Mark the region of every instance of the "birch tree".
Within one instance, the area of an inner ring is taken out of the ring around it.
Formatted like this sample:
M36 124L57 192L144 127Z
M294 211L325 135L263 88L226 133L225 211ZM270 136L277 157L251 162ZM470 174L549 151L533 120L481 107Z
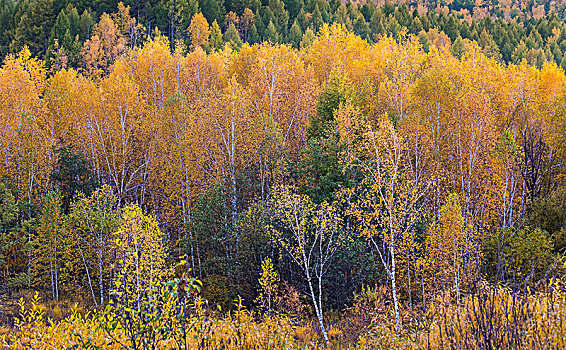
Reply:
M132 272L128 279L139 289L149 286L152 282L157 282L169 275L165 261L166 257L166 248L163 241L164 237L158 226L158 223L155 217L151 215L144 215L140 207L136 205L129 205L122 209L122 224L117 234L117 246L122 249L118 253L118 257L122 258L127 270Z
M292 187L280 185L273 189L271 204L273 215L273 223L270 227L270 232L274 240L290 257L300 269L308 284L308 289L324 339L328 344L329 340L324 321L322 300L323 290L323 278L331 263L334 255L341 245L343 238L340 228L342 219L338 214L336 205L325 202L317 206L308 196L295 193Z
M410 236L416 222L421 218L424 208L424 197L430 185L430 181L421 173L418 164L413 163L411 154L407 148L405 140L397 134L390 120L385 115L381 120L376 131L368 130L364 135L364 139L361 150L350 159L350 164L363 172L364 178L360 183L357 192L358 200L352 204L349 213L358 220L360 234L366 237L371 246L376 251L390 281L395 315L396 331L399 332L401 325L399 310L397 258L402 240Z
M87 276L88 288L96 306L101 305L109 299L106 292L110 285L109 281L116 234L120 224L120 217L118 213L118 199L109 185L104 185L93 193L89 198L80 193L78 199L72 206L68 220L68 229L72 238L72 248L80 259L80 263L84 268L83 273ZM94 292L97 288L98 295Z
M38 260L39 265L45 265L40 267L48 270L50 280L52 297L54 301L59 301L59 276L62 239L61 238L64 218L61 209L61 199L59 193L51 191L47 195L39 219L39 224L37 229L38 237L38 241L40 246Z
M432 272L433 283L444 290L454 290L456 295L458 305L460 305L462 287L466 282L470 282L475 273L478 261L476 259L480 251L474 248L477 240L476 233L470 225L466 225L463 217L458 195L452 194L448 196L445 204L440 210L440 216L438 222L430 226L427 231L425 243L425 250L430 262L429 268Z

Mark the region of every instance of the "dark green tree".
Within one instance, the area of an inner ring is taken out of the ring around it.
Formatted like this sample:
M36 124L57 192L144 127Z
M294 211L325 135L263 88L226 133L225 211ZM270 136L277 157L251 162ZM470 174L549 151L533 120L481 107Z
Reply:
M274 19L273 21L277 28L280 35L284 37L287 35L289 23L289 14L285 8L285 3L281 0L269 0L269 7L273 13Z
M367 2L363 4L360 10L367 22L368 20L368 23L371 19L371 17L376 9L374 3L372 2Z
M365 40L366 40L370 41L371 37L371 31L369 25L369 24L365 19L363 15L359 14L357 18L354 23L354 32Z
M317 4L312 14L311 22L310 24L314 31L318 31L319 29L323 24L324 23L321 12Z
M452 14L449 18L443 30L447 36L451 39L452 43L458 37L459 33L459 23L460 21Z
M275 26L271 20L269 23L269 24L266 29L265 38L266 40L271 42L274 43L278 43L280 39L279 33L278 32Z
M61 10L52 29L45 60L48 67L63 56L72 62L76 61L78 55L81 47L78 33L73 31L70 20L64 10ZM74 29L77 30L78 23L74 23ZM75 21L77 18L73 18Z
M225 43L229 43L235 48L240 48L242 45L242 41L237 29L235 28L234 24L230 24L230 25L224 34L224 41Z
M465 44L461 36L458 36L454 42L453 43L451 49L451 53L456 57L460 59L462 58L465 53Z
M418 36L419 41L422 46L424 51L427 52L429 52L431 44L429 39L425 32L423 31L421 31Z
M78 192L89 196L96 186L95 177L90 168L87 159L78 151L76 151L73 145L60 140L57 152L58 156L57 164L50 177L58 187L61 195L62 209L67 215L71 204Z
M223 0L200 0L199 4L203 14L209 23L212 23L215 19L219 23L224 23L224 17L226 13Z
M17 2L14 11L14 19L16 20L12 40L10 47L10 52L17 52L21 50L25 44L28 46L32 54L36 56L43 57L47 51L48 42L53 24L56 16L53 12L53 0L23 0Z
M376 36L385 34L385 29L383 24L384 18L382 11L380 9L376 9L378 10L374 11L370 21L370 28L372 36L375 38Z
M248 34L248 43L251 44L255 44L260 42L261 41L259 35L255 22L250 28L250 30Z
M296 19L298 22L299 26L300 26L302 31L306 30L306 27L307 29L309 23L308 22L304 8L305 7L302 7L299 12Z
M316 203L333 198L338 188L347 188L352 177L350 172L345 172L344 165L340 160L346 145L341 144L337 126L336 114L340 108L348 104L355 105L355 90L351 81L338 70L333 70L319 97L316 116L311 117L309 128L307 132L308 142L302 153L298 168L298 175L304 185L303 192L307 193Z
M413 34L417 34L424 29L423 28L423 27L419 17L418 16L414 18L413 19L411 23L410 29Z
M303 33L300 27L297 22L297 20L295 20L289 32L288 39L287 41L292 44L294 48L299 48L301 40L302 40Z
M311 118L310 125L308 129L308 137L311 138L324 136L327 132L327 130L334 121L335 113L341 105L344 105L345 103L354 99L354 90L351 81L338 71L334 70L325 85L317 103L317 111L316 116Z
M90 37L90 35L91 35L96 22L95 23L94 15L92 12L85 10L81 13L80 20L80 40L83 41Z
M14 272L14 268L13 263L20 260L17 255L21 254L22 245L25 243L22 239L18 226L18 213L19 209L15 198L12 192L4 183L0 183L0 279L5 283L7 278Z
M9 52L12 32L13 16L14 7L15 5L14 0L0 0L0 58L5 56Z
M295 19L298 15L300 11L303 7L303 4L301 0L285 0L285 6L289 14L289 21L293 21L293 23Z

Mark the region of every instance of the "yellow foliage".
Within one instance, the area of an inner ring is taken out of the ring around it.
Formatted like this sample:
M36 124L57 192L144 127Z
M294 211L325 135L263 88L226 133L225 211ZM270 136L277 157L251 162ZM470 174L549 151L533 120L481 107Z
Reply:
M118 233L119 246L122 250L120 256L131 275L131 280L138 286L146 285L151 283L168 277L170 272L165 263L166 251L163 242L164 238L157 221L155 217L151 215L144 215L138 205L130 205L122 209L122 224Z
M275 271L271 258L268 257L262 261L261 267L262 271L260 275L259 282L261 288L260 293L255 302L262 304L260 305L267 309L269 314L271 313L272 305L274 299L275 299L278 288L279 277L277 271Z

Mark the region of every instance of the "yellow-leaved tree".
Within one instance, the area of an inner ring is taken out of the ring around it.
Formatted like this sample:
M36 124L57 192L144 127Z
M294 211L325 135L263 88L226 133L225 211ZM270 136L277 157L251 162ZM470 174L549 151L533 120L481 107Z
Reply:
M26 46L16 55L7 55L0 69L0 178L11 183L16 191L14 193L17 200L29 204L22 212L22 218L29 219L33 217L32 207L41 205L41 196L47 192L46 188L49 177L49 156L52 152L49 148L49 138L41 128L40 121L44 110L41 98L45 87L46 72L43 61L31 57L30 50ZM32 250L27 250L27 269L29 274L32 267ZM32 240L32 231L28 229L27 234L28 245ZM29 288L32 279L28 273L27 283Z
M37 239L39 247L36 252L37 253L35 265L41 274L44 270L50 276L52 299L59 302L59 280L61 267L60 262L62 251L63 215L61 208L61 198L59 193L51 191L46 196L38 222L37 235Z
M166 247L164 243L164 236L158 225L157 219L151 215L144 215L141 209L138 205L129 205L122 209L122 224L118 233L118 246L121 250L120 255L121 261L126 267L126 271L130 271L133 273L126 277L127 282L132 283L138 288L142 288L154 282L168 277L169 273L165 262L166 254Z
M108 291L110 287L111 265L115 248L116 231L120 225L120 216L118 212L118 199L109 185L103 185L88 197L80 193L72 205L66 224L71 243L67 253L71 257L75 257L76 261L68 269L70 273L77 277L86 275L86 284L96 306L103 305L108 298ZM95 286L98 291L96 296Z
M93 35L83 45L81 54L86 74L95 80L100 78L105 74L109 72L112 65L115 61L137 45L139 39L141 38L145 28L137 23L135 18L130 16L130 7L120 2L116 13L109 15L105 13L101 15L99 23L93 29Z
M470 283L477 272L479 248L479 238L473 228L465 223L462 213L459 196L455 194L450 194L440 212L438 223L431 225L427 231L425 246L434 285L445 290L455 290L457 300L460 305L460 297L463 283Z
M273 224L269 228L273 240L282 247L301 270L308 284L308 291L312 300L321 331L326 342L330 342L324 324L322 301L322 281L335 253L341 245L343 238L340 228L342 220L335 205L327 202L317 205L307 195L297 194L291 186L280 185L273 188L271 203Z
M205 17L200 13L198 13L193 16L190 25L188 29L190 35L191 43L191 47L194 49L198 47L207 47L209 42L210 32L209 25Z
M43 61L31 57L30 50L26 46L16 55L8 54L0 70L0 177L12 179L14 185L17 189L19 199L31 203L36 195L46 193L45 187L48 177L48 157L51 153L49 147L49 136L45 135L40 124L43 108L41 97L44 91L46 74Z
M400 249L407 249L407 242L413 241L414 225L422 216L425 206L425 196L431 183L419 163L414 161L417 157L409 147L403 137L399 136L392 123L387 117L383 115L376 131L369 130L364 133L362 144L357 155L353 155L350 161L352 166L362 171L364 178L359 185L360 196L357 202L353 203L349 211L352 216L357 219L360 233L367 238L372 248L376 251L390 281L395 315L396 331L399 332L401 325L399 312L398 281L398 268Z
M268 310L268 315L271 315L271 311L273 303L273 300L277 293L278 288L279 276L273 265L271 258L268 257L262 261L261 266L262 271L258 280L261 288L260 293L256 300L262 306Z

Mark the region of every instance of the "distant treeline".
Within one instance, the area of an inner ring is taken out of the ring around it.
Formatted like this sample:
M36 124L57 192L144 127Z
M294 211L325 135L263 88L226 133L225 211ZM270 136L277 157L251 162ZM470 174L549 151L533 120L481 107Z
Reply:
M426 52L432 45L441 46L450 45L453 54L460 56L465 51L469 41L477 41L486 55L506 63L517 63L524 59L540 67L547 60L566 67L566 29L563 6L554 2L531 1L522 7L513 3L503 6L496 2L480 6L469 0L456 0L442 7L444 1L411 1L401 4L387 2L343 3L338 0L126 0L124 5L129 7L141 40L158 35L167 35L173 51L176 42L190 45L189 25L194 14L202 12L218 39L208 49L212 49L231 40L238 47L243 41L251 44L265 41L290 44L298 48L306 32L310 37L325 23L342 23L349 30L371 42L384 35L398 36L408 32L417 35ZM83 0L0 0L0 57L20 51L26 44L33 55L44 60L50 65L59 51L64 50L71 66L79 69L84 62L83 44L91 35L102 14L118 12L118 1L110 0L87 1ZM542 12L546 15L541 19L535 19L534 13Z

